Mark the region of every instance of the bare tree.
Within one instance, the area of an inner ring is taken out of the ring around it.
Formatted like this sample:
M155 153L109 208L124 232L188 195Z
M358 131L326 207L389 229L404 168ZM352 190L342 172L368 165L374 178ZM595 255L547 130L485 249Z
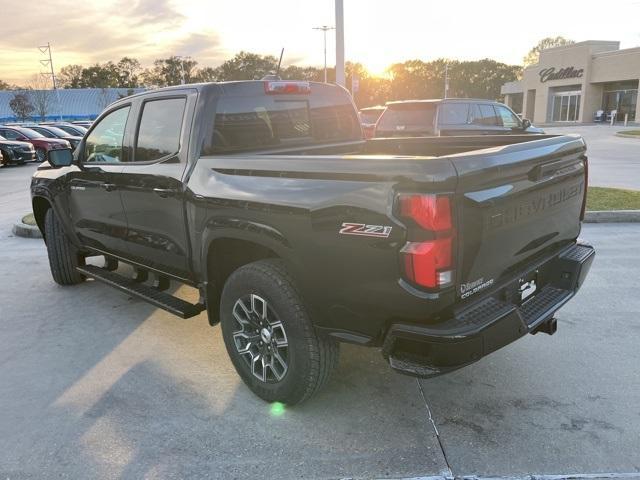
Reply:
M99 102L101 109L102 110L106 109L107 106L111 104L114 100L111 99L110 91L106 88L102 88L100 89L99 98Z
M33 105L31 104L29 92L26 90L16 90L13 95L12 99L10 100L9 105L11 109L19 120L23 121L27 120L30 116L34 109Z
M53 96L53 92L49 88L49 82L39 74L34 75L29 83L31 102L35 110L36 115L39 116L41 121L45 121L47 115L52 109L54 101Z

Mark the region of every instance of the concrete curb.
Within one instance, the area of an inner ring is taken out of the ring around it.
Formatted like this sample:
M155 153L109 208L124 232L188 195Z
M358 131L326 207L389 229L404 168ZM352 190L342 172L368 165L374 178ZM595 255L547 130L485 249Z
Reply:
M37 226L33 226L25 224L20 220L13 225L12 231L14 235L26 238L42 238L41 232Z
M640 210L613 210L609 211L586 211L584 222L587 223L635 223L640 222Z
M616 133L615 136L623 138L633 138L639 140L640 140L640 135L632 135L621 133Z

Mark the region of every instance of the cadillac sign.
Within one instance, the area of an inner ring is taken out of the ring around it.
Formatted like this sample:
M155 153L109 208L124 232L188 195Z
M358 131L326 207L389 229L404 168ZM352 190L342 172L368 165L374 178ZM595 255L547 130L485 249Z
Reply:
M555 67L552 67L544 69L539 72L540 77L540 81L543 83L552 80L559 80L577 78L582 78L584 70L582 69L576 69L572 66L573 67L569 67L563 68L557 71Z

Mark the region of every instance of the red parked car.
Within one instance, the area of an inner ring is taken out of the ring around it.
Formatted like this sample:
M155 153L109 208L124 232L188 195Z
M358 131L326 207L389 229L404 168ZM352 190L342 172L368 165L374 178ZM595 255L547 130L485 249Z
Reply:
M51 150L71 148L71 144L66 140L43 137L43 135L28 128L13 126L0 125L0 135L8 140L22 141L31 143L35 149L37 160L41 162L47 159L47 153Z

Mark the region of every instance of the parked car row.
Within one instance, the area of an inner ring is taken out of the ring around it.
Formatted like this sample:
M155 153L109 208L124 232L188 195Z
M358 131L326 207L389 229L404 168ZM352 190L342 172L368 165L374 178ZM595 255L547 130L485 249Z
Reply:
M21 164L32 161L42 162L47 159L48 153L52 150L68 148L75 149L79 144L87 130L83 125L60 122L49 122L38 124L15 123L0 125L0 166Z
M520 118L507 106L498 102L480 99L468 99L448 98L450 99L410 100L389 102L383 107L371 107L360 110L360 120L365 138L382 137L413 137L522 134L544 134L542 129L532 126L529 120Z

